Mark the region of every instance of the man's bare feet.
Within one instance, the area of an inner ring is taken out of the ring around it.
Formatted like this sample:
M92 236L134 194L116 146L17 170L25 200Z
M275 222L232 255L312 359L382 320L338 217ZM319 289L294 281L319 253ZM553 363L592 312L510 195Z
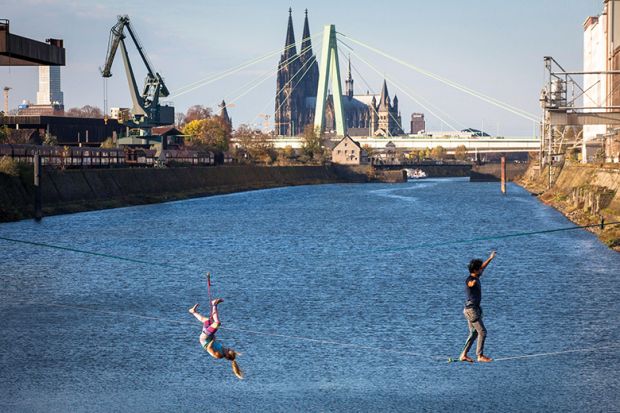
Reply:
M196 304L191 308L189 309L189 313L193 313L192 314L196 312L199 305L200 304Z
M467 362L472 363L474 362L472 358L471 358L466 355L461 355L459 358L460 361L463 362Z
M221 298L217 298L213 300L212 300L211 304L212 306L217 305L220 303L222 303L224 300Z
M478 356L477 359L478 362L491 362L494 360L491 358L486 356L481 354L481 355Z

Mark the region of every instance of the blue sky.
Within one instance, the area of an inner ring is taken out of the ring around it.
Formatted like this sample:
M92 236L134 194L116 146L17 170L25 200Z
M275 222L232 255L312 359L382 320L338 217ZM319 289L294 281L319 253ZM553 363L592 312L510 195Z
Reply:
M104 62L110 28L114 25L118 14L128 14L156 70L162 74L173 93L186 85L283 48L289 7L292 7L296 38L300 41L305 8L309 10L311 34L319 34L325 24L335 24L338 31L417 66L533 113L539 114L538 96L544 80L543 56L552 55L567 69L579 70L582 66L583 42L583 23L587 17L601 13L603 0L522 0L366 1L210 1L153 1L0 0L0 18L10 18L13 33L41 40L51 37L64 39L67 52L67 66L62 68L62 88L67 108L88 104L103 107L103 82L98 69ZM533 123L451 88L349 42L355 53L378 68L379 74L353 55L352 62L365 81L354 71L356 93L379 92L383 76L395 81L401 89L387 81L390 94L398 94L405 130L412 112L426 112L428 130L450 129L447 125L430 114L407 95L425 99L441 110L437 115L456 127L484 128L494 135L532 135ZM228 110L235 123L262 124L261 114L274 115L275 73L279 56L274 56L235 74L172 99L177 109L183 111L195 103L213 107L223 99L235 102ZM36 101L37 69L32 67L2 67L0 71L0 86L11 86L10 106L15 107L24 99ZM108 107L131 106L121 59L117 56L108 85ZM134 52L131 56L140 84L145 75ZM316 54L319 41L319 35L313 43ZM267 80L248 92L261 79Z

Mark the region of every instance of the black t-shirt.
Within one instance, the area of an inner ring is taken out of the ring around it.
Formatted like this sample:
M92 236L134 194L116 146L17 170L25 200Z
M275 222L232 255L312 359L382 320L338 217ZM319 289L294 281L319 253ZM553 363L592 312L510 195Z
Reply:
M470 275L465 281L466 300L465 307L479 306L481 301L481 282L479 277L474 277ZM473 280L477 281L470 288L468 283Z

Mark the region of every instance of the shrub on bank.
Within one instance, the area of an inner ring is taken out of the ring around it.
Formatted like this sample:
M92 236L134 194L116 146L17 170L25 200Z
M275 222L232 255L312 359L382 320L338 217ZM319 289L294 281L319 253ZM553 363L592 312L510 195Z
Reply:
M10 157L4 156L0 160L0 173L12 176L19 176L19 166L17 161Z

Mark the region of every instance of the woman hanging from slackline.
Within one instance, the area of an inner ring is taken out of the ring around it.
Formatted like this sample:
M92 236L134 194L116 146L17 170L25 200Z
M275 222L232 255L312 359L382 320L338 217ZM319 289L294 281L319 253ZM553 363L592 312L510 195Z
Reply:
M216 340L215 335L221 324L219 318L217 306L224 300L220 298L217 298L211 301L211 308L210 317L206 317L197 312L199 304L195 304L189 311L198 320L204 325L199 339L202 347L213 357L217 359L225 358L231 361L233 373L240 379L243 379L243 374L237 363L236 358L239 354L232 349L224 347L220 342Z

